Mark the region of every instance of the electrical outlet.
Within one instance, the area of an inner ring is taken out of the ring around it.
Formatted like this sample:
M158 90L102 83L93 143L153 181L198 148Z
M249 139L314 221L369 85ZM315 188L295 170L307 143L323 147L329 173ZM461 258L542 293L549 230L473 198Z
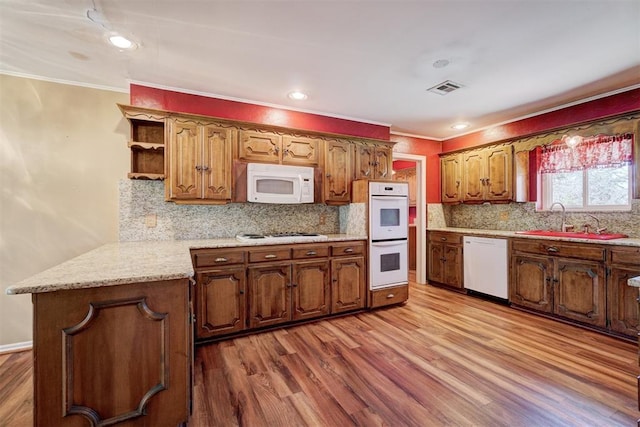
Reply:
M509 212L505 211L499 213L499 220L503 221L507 221L509 218Z
M324 225L326 222L326 214L320 214L319 217L318 225Z
M157 226L157 215L155 214L149 214L145 215L145 226L148 228L153 228Z

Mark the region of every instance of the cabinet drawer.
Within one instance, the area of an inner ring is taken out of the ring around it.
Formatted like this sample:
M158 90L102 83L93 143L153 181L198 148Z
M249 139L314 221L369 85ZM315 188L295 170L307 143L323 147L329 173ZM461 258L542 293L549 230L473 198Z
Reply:
M262 262L282 260L287 260L291 259L291 248L273 247L271 248L264 248L257 250L249 250L249 262L253 263L256 262Z
M192 258L194 267L197 269L205 267L220 266L245 263L246 254L244 250L217 249L213 250L208 250L203 250L192 251Z
M428 232L428 238L430 242L440 242L456 244L461 244L462 242L463 235L458 233L438 232Z
M349 242L333 244L331 250L332 257L333 256L349 255L362 254L364 251L364 243L360 241L356 242Z
M605 261L605 249L597 245L585 245L575 244L553 241L529 240L514 240L512 243L512 250L514 251L531 253L535 254L556 256L574 258L578 258L584 260Z
M611 263L616 264L631 264L632 266L636 266L640 265L640 248L634 247L614 247L610 249L611 255Z
M315 244L313 245L295 245L292 252L293 259L304 259L309 258L328 257L329 253L329 245L324 246Z
M371 308L374 308L389 305L401 303L407 300L409 291L408 289L408 285L402 285L404 286L393 287L377 290L371 292L372 299L371 304Z

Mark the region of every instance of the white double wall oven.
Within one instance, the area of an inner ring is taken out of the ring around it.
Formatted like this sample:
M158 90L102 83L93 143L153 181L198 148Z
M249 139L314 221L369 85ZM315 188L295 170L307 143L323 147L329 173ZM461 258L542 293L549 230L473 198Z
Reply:
M370 289L374 290L408 283L408 182L369 182L369 275Z

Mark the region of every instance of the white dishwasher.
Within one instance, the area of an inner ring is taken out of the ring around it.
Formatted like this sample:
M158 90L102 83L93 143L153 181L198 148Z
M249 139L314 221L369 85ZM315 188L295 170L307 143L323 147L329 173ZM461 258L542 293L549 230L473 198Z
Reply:
M507 243L506 239L464 236L463 243L464 287L469 290L504 299L508 299L508 264Z

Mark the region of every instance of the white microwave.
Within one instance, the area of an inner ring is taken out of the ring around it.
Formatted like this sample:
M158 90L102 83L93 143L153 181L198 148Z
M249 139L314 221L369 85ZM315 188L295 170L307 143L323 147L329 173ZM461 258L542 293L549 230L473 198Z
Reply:
M249 163L247 166L247 202L259 203L288 204L309 203L314 203L314 168L310 167L267 164Z

